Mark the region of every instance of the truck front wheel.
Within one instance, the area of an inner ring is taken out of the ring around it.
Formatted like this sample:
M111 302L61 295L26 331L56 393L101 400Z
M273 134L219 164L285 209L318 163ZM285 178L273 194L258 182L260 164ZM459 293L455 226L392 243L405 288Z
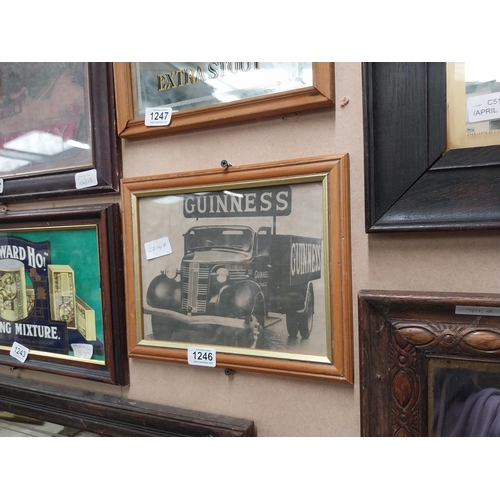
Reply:
M170 341L173 335L174 331L173 324L165 318L160 317L152 315L152 324L153 336L155 340L159 340Z
M256 299L254 307L248 324L249 326L247 330L240 334L237 341L237 345L240 347L253 347L256 343L260 334L264 328L266 315L264 297L260 293Z

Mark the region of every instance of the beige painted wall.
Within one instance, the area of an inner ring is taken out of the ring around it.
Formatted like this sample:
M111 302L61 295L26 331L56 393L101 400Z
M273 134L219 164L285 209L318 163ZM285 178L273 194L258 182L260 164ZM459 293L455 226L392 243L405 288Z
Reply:
M247 122L212 129L132 142L123 142L124 177L169 172L216 168L224 158L234 165L239 165L327 154L349 153L351 174L351 219L355 381L353 385L312 381L239 371L229 378L222 370L139 360L130 360L131 380L129 387L122 388L22 370L11 373L7 367L0 367L0 373L73 386L146 401L204 411L220 413L255 420L258 436L360 436L357 298L360 289L485 292L497 292L500 275L498 252L500 248L500 235L498 231L482 232L451 232L367 235L364 231L364 193L362 117L361 65L357 63L337 63L335 73L337 103L335 108ZM70 202L39 203L35 206L71 205ZM340 106L342 98L348 98L348 104Z

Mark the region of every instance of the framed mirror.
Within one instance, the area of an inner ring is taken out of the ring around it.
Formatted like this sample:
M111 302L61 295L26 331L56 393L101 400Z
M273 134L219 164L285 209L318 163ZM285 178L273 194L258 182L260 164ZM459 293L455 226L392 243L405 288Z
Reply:
M497 408L500 402L500 365L466 360L432 359L429 365L429 424L429 435L438 437L486 436L491 437L500 435L500 414L497 414Z
M334 102L334 63L330 62L166 62L114 62L115 85L117 102L117 120L118 134L125 139L137 139L276 115L332 106ZM150 116L148 110L162 110L169 109L169 122L145 121Z
M121 149L115 126L115 108L112 63L62 62L1 62L0 67L0 203L44 198L113 193L118 190L121 173Z
M363 63L365 170L365 227L367 232L450 230L500 228L500 144L457 148L448 146L447 91L447 63L402 63Z
M364 290L358 295L359 313L361 408L361 432L363 436L410 437L441 435L479 436L500 435L498 408L500 360L500 330L498 318L500 314L500 294L479 294L407 292Z

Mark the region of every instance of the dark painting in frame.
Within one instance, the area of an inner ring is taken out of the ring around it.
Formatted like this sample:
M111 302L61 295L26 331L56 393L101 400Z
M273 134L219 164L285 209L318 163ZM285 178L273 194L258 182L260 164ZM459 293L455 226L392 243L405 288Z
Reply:
M446 85L446 62L374 62L363 64L364 133L365 155L365 198L366 232L487 229L500 227L500 145L447 150Z
M123 308L120 299L123 293L123 268L120 212L118 203L74 208L40 210L35 212L5 212L0 218L0 363L18 369L36 370L120 385L128 384L128 368L125 348ZM24 359L13 355L13 345L24 349L27 355Z
M189 348L213 349L217 368L260 372L351 383L353 379L348 172L348 155L332 155L184 173L122 179L126 281L128 348L130 357L191 364Z
M27 63L1 63L0 92L0 156L5 160L17 160L21 165L0 171L1 185L0 202L25 201L43 198L93 195L117 192L121 175L121 145L116 133L115 105L112 63L101 62L77 63Z

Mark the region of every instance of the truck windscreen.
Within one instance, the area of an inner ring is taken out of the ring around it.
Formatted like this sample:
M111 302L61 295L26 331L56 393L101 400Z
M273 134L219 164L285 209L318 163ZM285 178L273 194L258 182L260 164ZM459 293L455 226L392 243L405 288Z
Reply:
M225 248L248 252L251 248L252 244L252 237L253 231L249 228L241 227L241 228L218 226L193 228L188 231L186 235L186 244L189 251L205 250L213 248Z

